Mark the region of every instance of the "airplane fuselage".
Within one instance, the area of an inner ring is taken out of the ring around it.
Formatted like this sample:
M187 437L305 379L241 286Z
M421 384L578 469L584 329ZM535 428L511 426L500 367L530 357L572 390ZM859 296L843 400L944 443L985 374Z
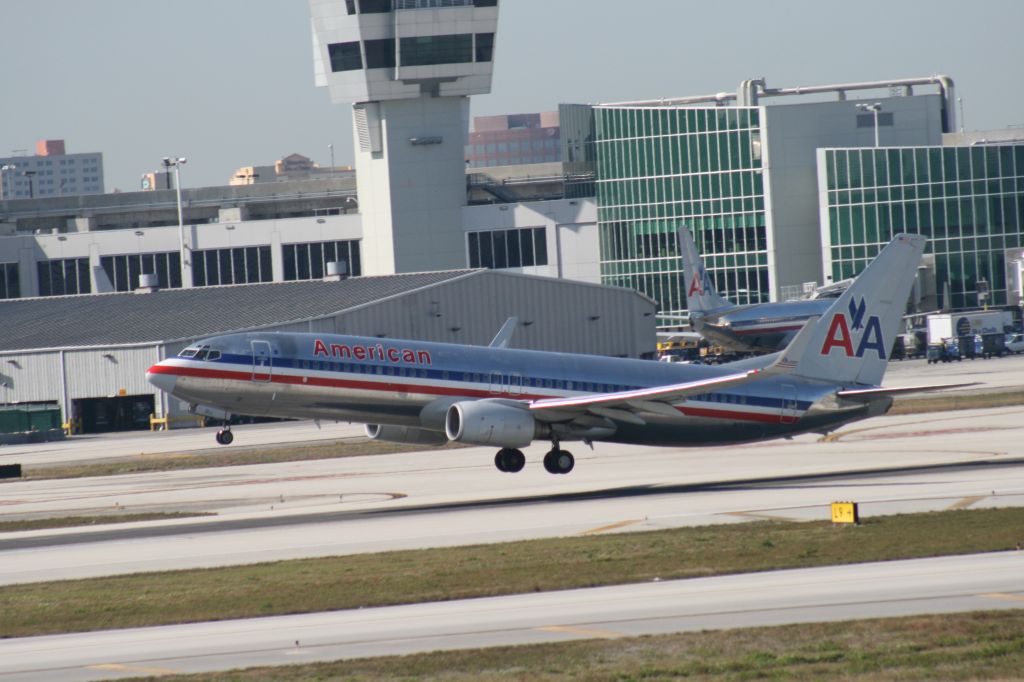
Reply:
M704 312L691 312L690 319L693 329L713 343L736 352L773 352L784 348L810 317L823 315L833 303L834 299L816 299L804 301L736 306Z
M247 333L210 338L150 368L150 381L173 395L195 405L213 406L231 414L293 418L318 418L407 427L445 434L445 413L453 403L488 399L520 403L539 399L613 393L717 377L737 370L722 367L666 364L642 360L339 335L283 333ZM564 431L562 439L587 438L622 442L674 445L745 442L809 431L825 431L865 416L867 406L834 399L836 384L781 377L705 392L672 403L672 414L643 412L623 419L593 416L594 431ZM764 359L745 361L753 368Z

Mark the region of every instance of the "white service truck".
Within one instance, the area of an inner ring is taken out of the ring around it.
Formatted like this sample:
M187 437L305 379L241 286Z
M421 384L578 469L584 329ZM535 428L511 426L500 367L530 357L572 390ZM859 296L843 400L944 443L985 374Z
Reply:
M958 354L963 357L1001 355L1005 353L1005 330L1013 327L1013 315L1011 311L997 310L982 310L957 313L941 313L928 315L926 320L927 338L929 346L933 344L947 344L951 339L954 345L958 344Z

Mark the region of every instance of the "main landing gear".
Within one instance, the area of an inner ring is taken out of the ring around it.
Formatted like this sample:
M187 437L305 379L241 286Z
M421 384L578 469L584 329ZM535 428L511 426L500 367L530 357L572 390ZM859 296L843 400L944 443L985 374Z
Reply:
M554 440L552 449L545 456L543 460L544 467L550 474L568 474L574 467L574 457L570 452L560 449L558 442ZM515 473L521 471L525 465L525 456L520 450L511 448L502 448L495 456L495 465L500 472Z
M495 459L495 464L499 471L510 473L515 473L521 471L525 465L525 456L519 449L503 448L497 452Z
M216 438L216 442L221 445L230 445L233 441L233 435L230 429L230 424L226 421L225 421L222 429L217 431Z
M544 456L543 463L547 472L554 474L568 474L574 467L574 457L570 452L560 449L556 443L550 451Z

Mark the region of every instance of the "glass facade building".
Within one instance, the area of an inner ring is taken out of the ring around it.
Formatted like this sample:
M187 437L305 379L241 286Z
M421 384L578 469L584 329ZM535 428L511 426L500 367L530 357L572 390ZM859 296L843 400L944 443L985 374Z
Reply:
M822 190L822 242L826 245L823 268L836 281L857 275L893 235L902 231L923 234L929 238L926 252L935 255L936 285L941 304L957 310L978 307L978 280L986 280L989 291L988 305L1002 306L1008 304L1004 250L1024 246L1024 144L949 147L927 147L827 149L819 150L819 186ZM940 299L948 289L950 301Z
M770 295L765 207L761 151L761 108L755 107L616 107L595 107L598 219L602 283L638 290L657 301L662 312L677 312L686 310L685 283L675 232L682 224L690 229L720 292L737 303L769 301Z

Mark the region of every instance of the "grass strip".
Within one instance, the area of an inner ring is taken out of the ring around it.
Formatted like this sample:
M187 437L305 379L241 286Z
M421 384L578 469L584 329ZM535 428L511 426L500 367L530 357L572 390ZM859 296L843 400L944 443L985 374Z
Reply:
M10 637L240 618L446 600L724 574L1006 550L1024 541L1024 508L1008 508L927 513L872 518L859 527L835 527L829 522L763 522L608 535L549 539L500 544L298 560L212 569L166 572L0 587L0 637Z
M0 533L95 525L174 519L208 516L215 516L216 514L205 512L179 512L157 513L114 514L94 516L78 516L29 519L13 521L0 521Z
M539 682L574 679L598 682L626 681L791 679L806 680L944 680L1019 679L1024 668L1024 609L723 630L646 637L454 651L288 666L256 668L219 673L160 677L169 682L248 682L334 680L358 681L394 680L499 682L529 680Z

